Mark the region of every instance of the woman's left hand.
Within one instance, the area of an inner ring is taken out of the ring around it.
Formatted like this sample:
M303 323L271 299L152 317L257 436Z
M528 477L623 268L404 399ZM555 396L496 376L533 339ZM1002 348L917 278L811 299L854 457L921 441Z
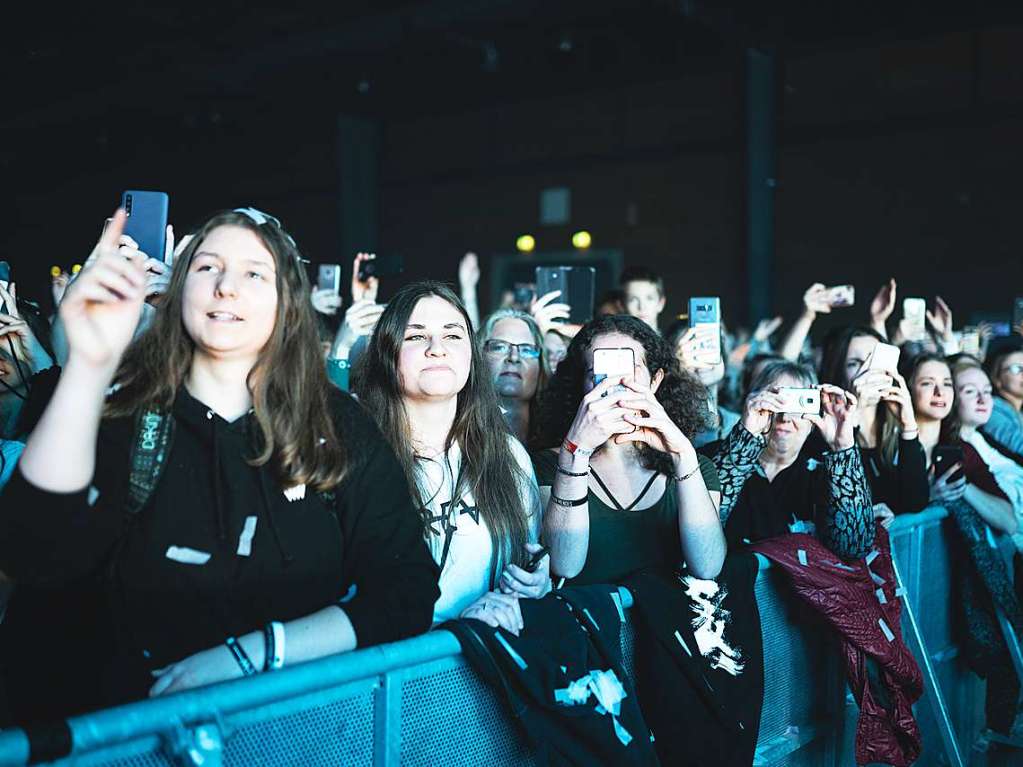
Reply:
M521 598L541 598L551 591L551 581L549 572L550 564L550 558L549 554L543 557L534 572L530 572L514 564L507 564L499 580L500 591L505 594L514 594ZM526 543L525 547L530 557L543 547L537 543Z
M803 416L817 427L831 450L836 452L853 446L855 429L858 424L857 411L857 401L855 396L836 386L825 384L820 387L822 407L821 415L807 414Z
M641 383L626 379L622 384L628 390L617 395L619 404L636 412L623 415L623 419L635 427L634 431L617 435L614 439L617 445L631 442L642 442L659 451L671 454L674 458L695 455L695 449L690 441L668 415L650 387Z
M243 673L229 649L224 645L220 645L197 653L161 669L151 672L157 680L149 690L149 697L154 697L219 682L242 677Z

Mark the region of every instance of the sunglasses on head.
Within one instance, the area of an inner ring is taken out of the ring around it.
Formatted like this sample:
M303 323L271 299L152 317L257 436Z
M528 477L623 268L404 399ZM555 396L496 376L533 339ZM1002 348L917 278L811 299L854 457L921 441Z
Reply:
M245 216L258 226L271 225L275 227L289 242L297 250L297 245L294 240L284 229L279 219L267 213L251 207L233 209L233 212L239 213ZM304 264L310 264L309 260L297 255L297 260Z

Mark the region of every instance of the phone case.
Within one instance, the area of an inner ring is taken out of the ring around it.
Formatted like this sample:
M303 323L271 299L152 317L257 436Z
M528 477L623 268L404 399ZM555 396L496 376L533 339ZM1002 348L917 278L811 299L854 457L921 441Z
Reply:
M595 278L595 268L588 266L556 266L552 267L536 267L536 292L538 297L555 290L561 290L561 295L555 302L568 304L570 308L568 322L575 324L584 324L592 318L594 302Z
M869 369L874 370L896 371L900 356L900 351L898 347L888 344L878 343L871 357Z
M716 364L721 361L720 332L720 297L691 297L689 303L689 318L690 326L713 326L716 332L708 333L699 339L696 355L698 360L705 363Z
M594 381L598 384L609 376L633 376L635 368L635 358L633 350L628 348L598 348L593 350L593 371Z
M166 229L168 220L169 198L165 192L129 190L122 193L121 206L126 212L128 216L123 232L135 240L140 250L150 257L161 261L165 260Z
M339 265L335 264L321 264L318 269L317 287L321 290L330 290L338 294L340 290L340 277L341 269Z

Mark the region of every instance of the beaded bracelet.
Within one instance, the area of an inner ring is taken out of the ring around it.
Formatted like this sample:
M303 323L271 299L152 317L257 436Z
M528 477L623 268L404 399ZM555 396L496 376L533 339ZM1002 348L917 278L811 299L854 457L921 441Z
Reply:
M587 477L589 475L589 471L585 472L574 472L567 470L563 468L559 465L556 466L556 472L566 476L579 478L583 477Z
M698 466L688 473L684 475L680 476L669 475L669 480L674 481L680 483L684 482L690 478L694 475L700 470L700 466L696 465Z

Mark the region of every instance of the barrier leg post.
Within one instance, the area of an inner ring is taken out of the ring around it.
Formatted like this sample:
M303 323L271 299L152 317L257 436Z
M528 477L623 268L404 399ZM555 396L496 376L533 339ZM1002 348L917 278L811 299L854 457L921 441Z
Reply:
M951 719L947 704L937 678L931 658L923 639L911 600L908 595L903 601L903 608L909 623L909 649L921 661L926 694L931 703L932 710L941 734L945 753L952 767L965 767L965 763ZM894 549L891 553L892 564L897 586L904 589L904 585Z

